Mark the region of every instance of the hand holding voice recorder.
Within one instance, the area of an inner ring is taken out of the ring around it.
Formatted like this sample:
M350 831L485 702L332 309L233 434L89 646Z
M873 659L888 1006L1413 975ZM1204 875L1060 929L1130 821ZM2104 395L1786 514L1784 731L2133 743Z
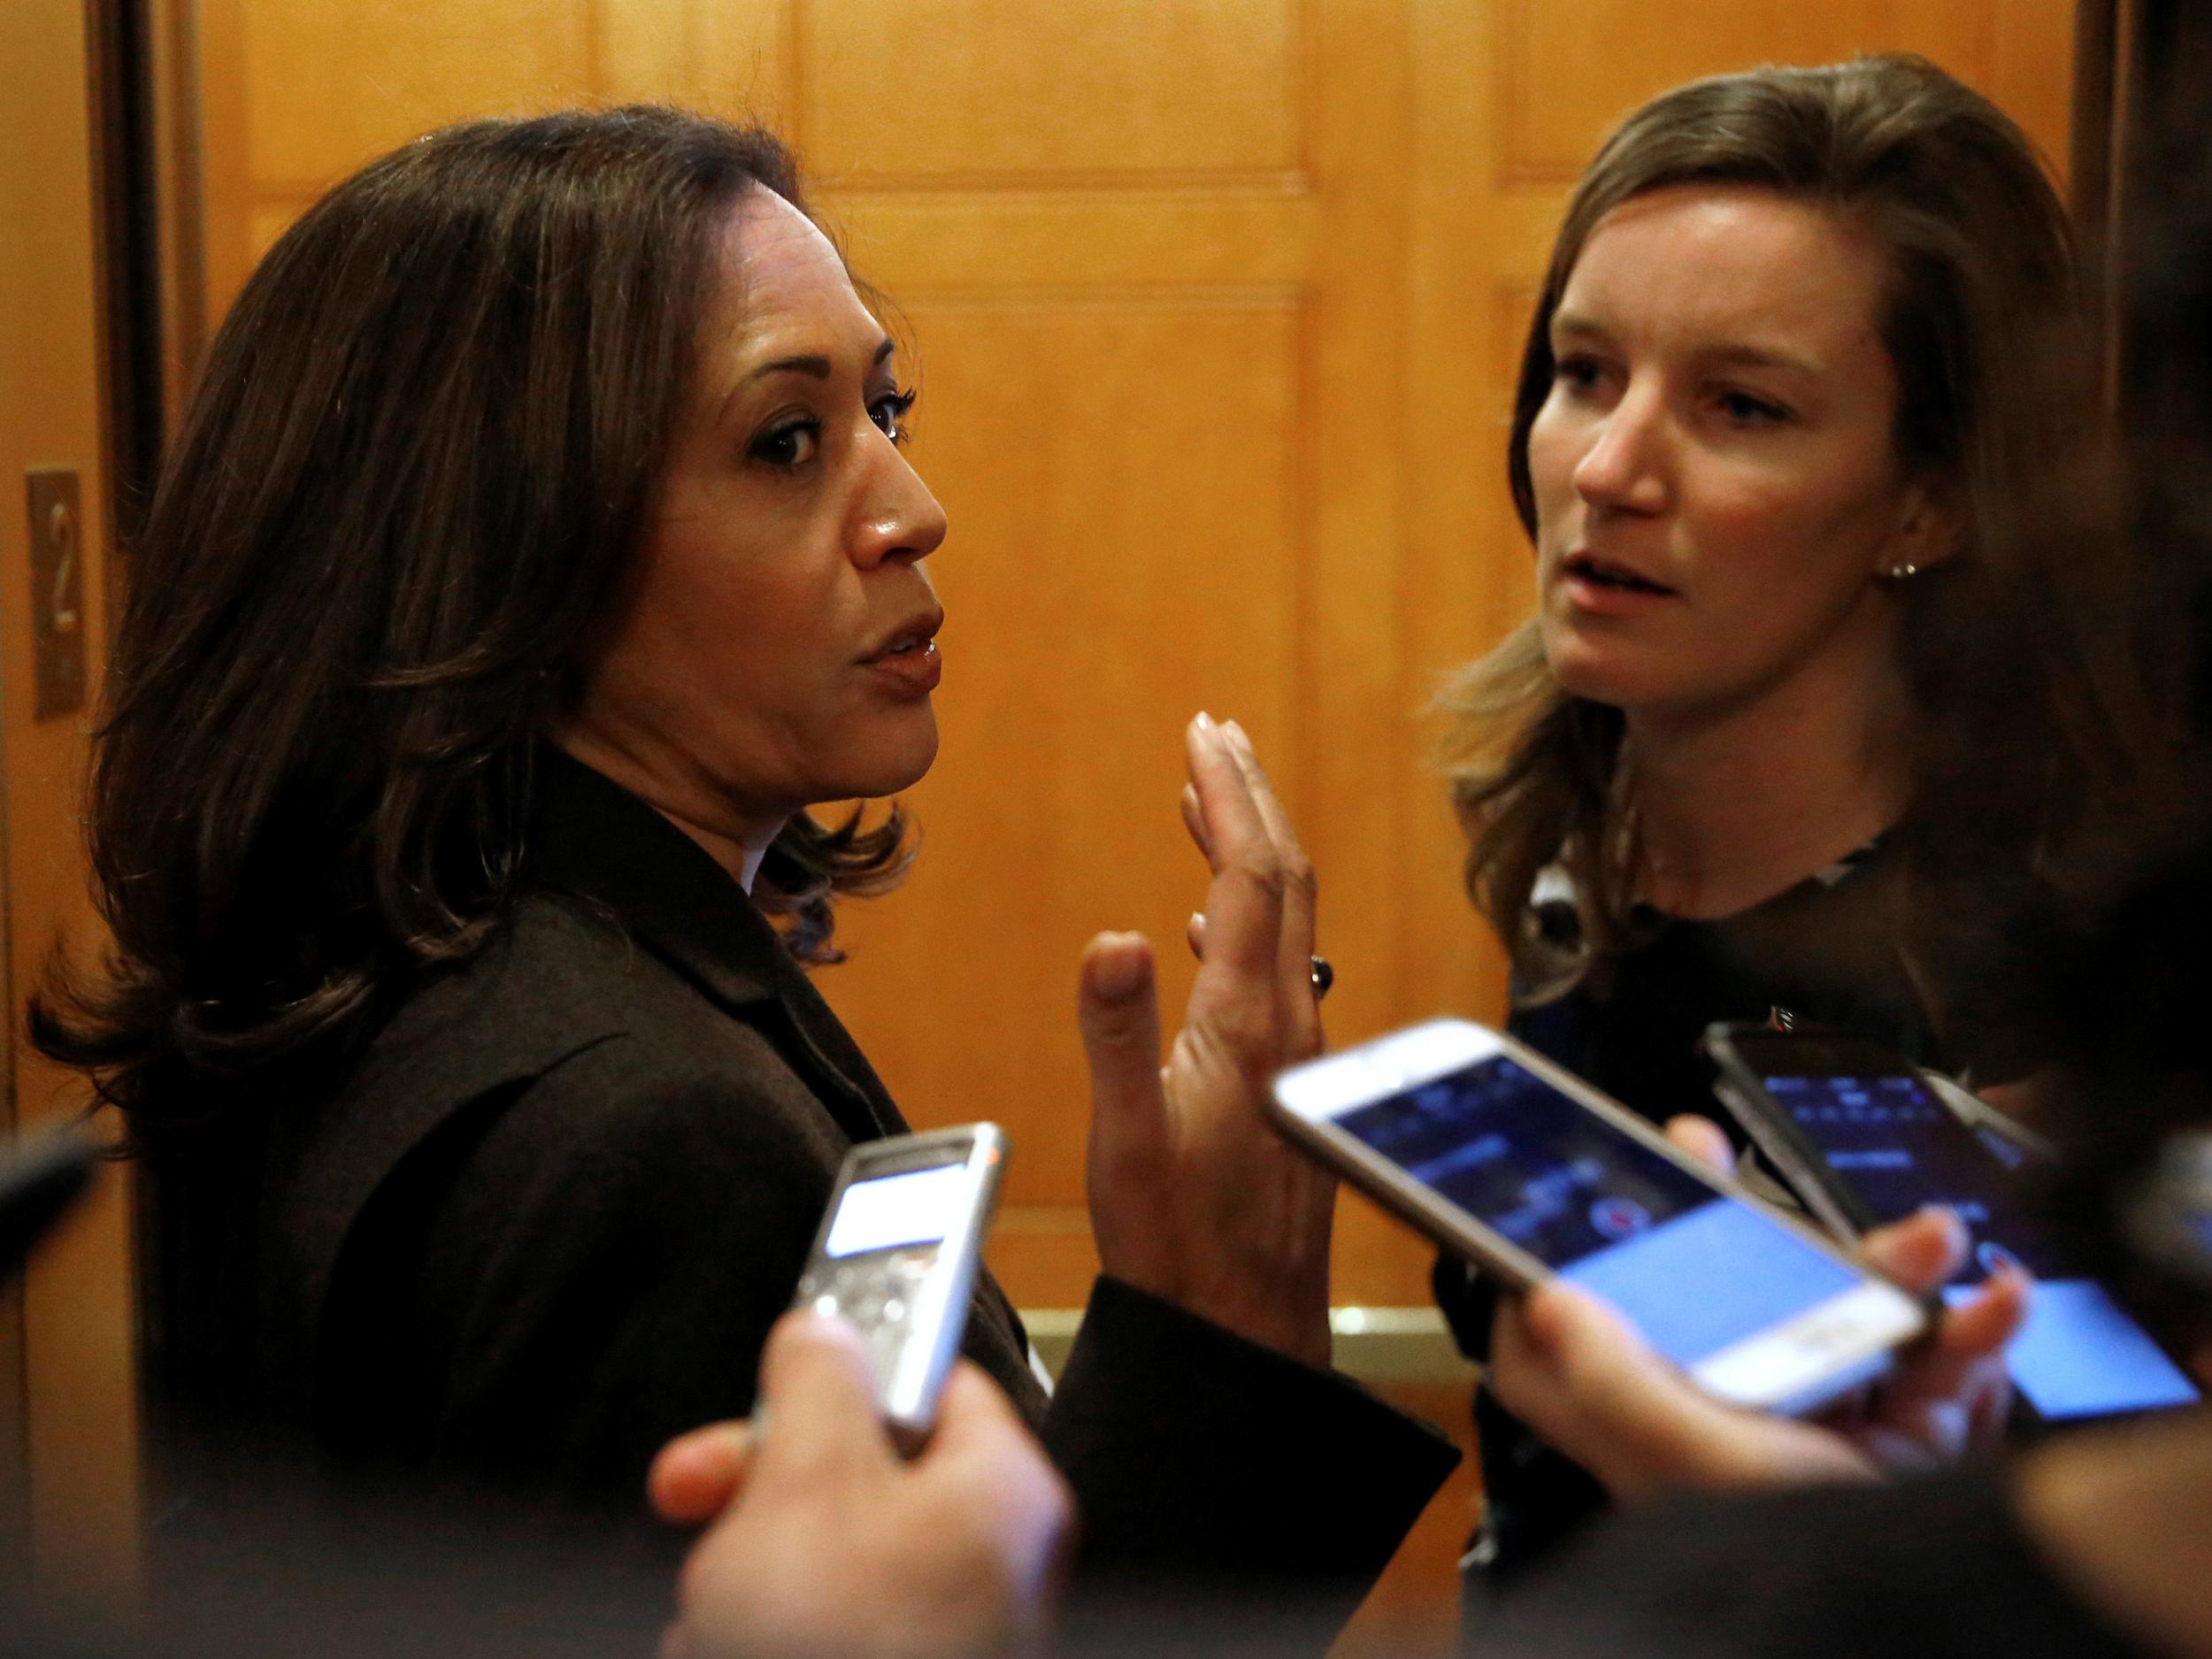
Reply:
M794 1306L842 1317L860 1330L874 1382L876 1398L895 1443L910 1455L925 1444L933 1425L938 1400L961 1345L977 1271L1002 1172L1006 1142L996 1125L984 1124L891 1138L857 1145L847 1156L795 1297Z
M1712 1394L1747 1407L1787 1412L1809 1410L1886 1368L1892 1350L1922 1331L1925 1317L1915 1300L1805 1227L1701 1168L1633 1114L1509 1038L1463 1020L1435 1020L1286 1071L1274 1084L1274 1117L1290 1138L1428 1236L1520 1289L1555 1274L1596 1294L1626 1315L1655 1348Z

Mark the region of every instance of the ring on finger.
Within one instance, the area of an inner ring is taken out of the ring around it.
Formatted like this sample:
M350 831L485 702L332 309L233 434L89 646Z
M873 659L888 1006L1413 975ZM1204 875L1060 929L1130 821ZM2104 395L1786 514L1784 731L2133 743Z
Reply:
M1317 954L1310 956L1310 982L1317 1002L1325 997L1334 982L1335 976L1333 965L1326 957Z

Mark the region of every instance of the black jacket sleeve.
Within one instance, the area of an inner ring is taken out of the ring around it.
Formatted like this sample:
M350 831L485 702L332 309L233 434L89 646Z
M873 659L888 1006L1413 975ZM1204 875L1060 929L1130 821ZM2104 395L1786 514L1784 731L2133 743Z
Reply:
M1337 1374L1310 1368L1108 1277L1099 1279L1045 1425L1048 1447L1079 1498L1087 1594L1098 1602L1204 1600L1240 1599L1250 1611L1291 1612L1331 1631L1352 1611L1459 1457L1447 1438Z
M319 1365L324 1420L350 1426L368 1460L452 1472L505 1489L631 1515L641 1512L643 1469L673 1433L750 1409L759 1354L769 1327L785 1309L831 1181L803 1126L722 1079L664 1078L641 1085L618 1043L545 1076L474 1123L462 1115L443 1139L426 1144L365 1215L331 1302Z

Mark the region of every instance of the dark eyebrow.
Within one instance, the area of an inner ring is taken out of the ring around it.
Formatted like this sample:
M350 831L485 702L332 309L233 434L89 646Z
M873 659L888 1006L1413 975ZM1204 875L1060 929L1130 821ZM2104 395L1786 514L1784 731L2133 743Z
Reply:
M1769 368L1809 374L1819 374L1822 366L1813 359L1775 347L1740 342L1728 342L1699 349L1694 355L1698 361L1713 365ZM1609 333L1592 319L1573 314L1555 312L1550 330L1555 337L1603 342L1610 339Z
M1797 354L1774 348L1745 343L1729 343L1716 346L1697 354L1701 360L1717 365L1770 368L1809 374L1819 373L1819 365L1812 360Z
M820 380L827 380L833 373L833 365L828 357L821 355L804 355L774 360L761 365L746 377L749 381L780 373L799 373ZM871 359L871 370L881 365L895 351L895 342L887 336L880 341Z

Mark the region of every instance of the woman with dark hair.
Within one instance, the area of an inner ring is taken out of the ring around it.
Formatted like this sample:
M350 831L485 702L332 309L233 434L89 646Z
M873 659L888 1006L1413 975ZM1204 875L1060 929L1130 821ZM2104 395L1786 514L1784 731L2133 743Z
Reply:
M1714 1020L1836 1025L1982 1084L2016 1079L2039 1063L2033 964L2055 946L2073 899L2062 863L2119 816L2139 704L2120 652L2125 576L2098 518L2108 505L2086 322L2063 211L2025 137L1992 104L1924 60L1887 56L1816 69L1764 69L1686 84L1637 110L1606 142L1572 195L1523 355L1509 455L1515 502L1537 552L1537 613L1455 685L1451 775L1469 841L1468 887L1510 952L1516 1033L1655 1120L1711 1108L1698 1041ZM1594 1490L1483 1406L1491 1549L1506 1563L1591 1508ZM1445 1262L1438 1289L1465 1345L1486 1346L1491 1298ZM2055 471L2078 526L2021 521Z
M419 141L340 184L278 242L223 326L134 557L94 780L91 855L114 946L104 975L50 987L35 1011L40 1044L92 1073L154 1174L158 1379L190 1431L299 1434L337 1469L476 1481L639 1515L648 1460L672 1433L748 1408L765 1332L787 1304L844 1150L904 1124L803 969L832 958L832 897L887 884L905 863L903 825L824 826L810 807L906 788L934 759L939 607L921 566L945 534L943 513L905 460L895 349L803 206L789 157L768 135L658 109L463 126ZM1048 1437L1082 1502L1093 1558L1170 1572L1289 1578L1338 1594L1378 1569L1453 1457L1443 1441L1325 1372L1329 1187L1250 1120L1191 1115L1192 1079L1221 1064L1265 1070L1318 1045L1303 866L1239 730L1199 718L1188 749L1216 878L1208 909L1239 941L1204 976L1164 1074L1143 941L1108 936L1085 959L1084 1012L1095 1087L1091 1189L1106 1273L1050 1412L1012 1307L986 1275L971 1310L968 1350ZM1271 1461L1280 1438L1319 1426L1340 1447L1342 1479L1293 1479Z

